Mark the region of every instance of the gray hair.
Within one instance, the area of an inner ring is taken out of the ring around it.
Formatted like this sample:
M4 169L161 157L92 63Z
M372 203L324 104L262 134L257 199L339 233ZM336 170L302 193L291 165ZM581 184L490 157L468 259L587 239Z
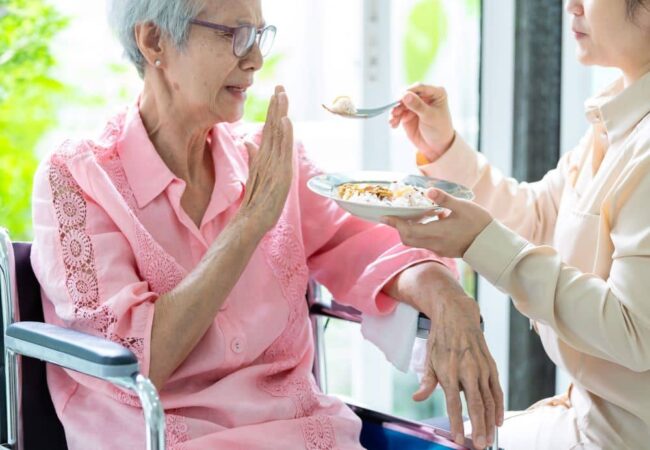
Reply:
M146 62L138 47L135 37L135 26L140 23L152 22L159 27L162 33L170 37L172 41L179 49L183 48L187 41L189 30L189 20L195 18L200 12L203 6L203 1L195 0L107 0L109 23L123 47L125 55L135 66L140 76L143 77Z

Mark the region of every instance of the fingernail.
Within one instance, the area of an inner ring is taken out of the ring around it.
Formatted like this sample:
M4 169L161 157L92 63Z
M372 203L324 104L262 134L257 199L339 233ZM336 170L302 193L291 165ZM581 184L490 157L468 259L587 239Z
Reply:
M457 444L462 445L464 444L464 435L460 433L459 432L456 436L455 441Z
M476 441L475 443L478 448L485 448L486 444L486 441L484 436L479 436Z
M487 445L493 445L494 441L494 436L491 432L488 436L487 441Z
M404 103L408 105L413 104L414 100L413 96L409 94L407 95L406 95L403 101L404 101Z

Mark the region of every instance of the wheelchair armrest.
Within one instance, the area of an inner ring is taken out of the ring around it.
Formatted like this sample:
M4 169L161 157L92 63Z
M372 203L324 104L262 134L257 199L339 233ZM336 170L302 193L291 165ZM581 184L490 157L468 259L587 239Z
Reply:
M323 303L317 302L312 303L310 307L310 314L316 316L320 316L332 318L358 323L360 323L362 319L362 313L354 308L349 306L342 305L333 300L329 306ZM417 337L425 338L428 336L431 326L431 322L429 318L420 312L418 319Z
M338 319L356 323L361 323L362 319L362 313L354 308L349 306L342 305L332 300L331 305L327 305L323 303L313 303L310 307L310 315L320 316Z
M354 308L349 306L342 305L333 300L328 304L323 302L320 287L317 282L312 279L309 282L306 296L309 309L310 315L334 318L357 323L361 323L362 319L362 313ZM417 337L425 339L427 338L431 329L431 321L424 313L420 313L418 319ZM482 331L484 331L484 321L482 315L480 317L480 326Z
M7 351L33 358L84 374L108 381L115 385L135 391L140 399L144 414L147 433L146 441L148 450L165 450L165 415L156 389L149 379L140 374L137 358L131 351L118 344L108 340L77 331L40 322L17 322L8 327L5 334L5 347ZM12 376L14 380L18 377L15 370ZM12 415L16 416L18 412L14 409Z
M7 349L21 355L31 357L91 376L107 380L119 378L130 378L139 371L138 360L132 352L120 345L108 340L77 331L49 324L37 322L18 322L8 326L5 337L5 345Z

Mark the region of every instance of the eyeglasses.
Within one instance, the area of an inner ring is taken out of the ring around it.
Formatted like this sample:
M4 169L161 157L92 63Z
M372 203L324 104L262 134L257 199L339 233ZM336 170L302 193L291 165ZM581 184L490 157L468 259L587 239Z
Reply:
M230 27L192 18L189 23L196 25L220 31L232 37L233 45L233 53L238 58L244 58L249 54L257 41L262 56L266 56L272 48L277 30L275 26L270 25L262 29L258 29L253 25L244 25L236 27Z

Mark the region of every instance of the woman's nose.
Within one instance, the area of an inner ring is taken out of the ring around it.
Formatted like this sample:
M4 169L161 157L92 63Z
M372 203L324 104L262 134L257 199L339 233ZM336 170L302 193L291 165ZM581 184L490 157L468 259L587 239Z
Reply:
M583 11L583 7L582 2L584 0L566 0L565 4L565 8L567 12L573 15L582 15Z
M249 54L240 60L240 64L242 69L246 71L256 71L260 70L264 62L264 58L260 50L258 43L255 43Z

